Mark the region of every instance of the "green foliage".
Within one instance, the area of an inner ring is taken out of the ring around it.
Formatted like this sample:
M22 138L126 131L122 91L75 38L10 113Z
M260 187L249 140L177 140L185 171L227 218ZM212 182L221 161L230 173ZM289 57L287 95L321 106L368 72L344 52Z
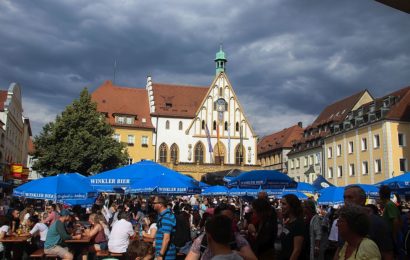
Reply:
M112 138L114 131L104 118L97 110L97 104L91 100L91 96L86 88L80 93L80 98L73 101L61 114L57 116L55 122L51 122L45 125L42 131L34 140L34 144L36 149L35 156L38 160L34 164L34 169L47 175L52 175L65 172L76 172L87 175L115 168L126 163L128 156L124 150L124 145L118 142Z

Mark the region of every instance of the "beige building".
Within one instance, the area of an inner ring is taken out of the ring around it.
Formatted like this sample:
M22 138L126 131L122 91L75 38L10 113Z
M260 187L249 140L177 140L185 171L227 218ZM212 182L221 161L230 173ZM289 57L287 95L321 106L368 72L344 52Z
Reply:
M367 184L374 184L391 177L396 176L408 171L410 150L408 139L410 132L410 87L406 87L383 97L356 105L352 111L348 113L342 122L332 124L330 128L330 134L325 138L323 147L325 156L324 161L325 176L328 181L339 186L358 183Z

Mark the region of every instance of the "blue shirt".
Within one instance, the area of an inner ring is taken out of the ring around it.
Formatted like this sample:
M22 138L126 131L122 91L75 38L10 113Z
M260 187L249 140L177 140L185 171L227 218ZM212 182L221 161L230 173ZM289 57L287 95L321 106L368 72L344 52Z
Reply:
M171 260L177 259L176 258L176 248L174 244L172 242L172 236L175 232L176 220L174 214L172 214L170 210L166 209L158 215L157 228L157 230L155 238L155 247L156 255L160 254L161 252L162 245L164 234L170 234L171 238L169 245L164 256L164 259Z

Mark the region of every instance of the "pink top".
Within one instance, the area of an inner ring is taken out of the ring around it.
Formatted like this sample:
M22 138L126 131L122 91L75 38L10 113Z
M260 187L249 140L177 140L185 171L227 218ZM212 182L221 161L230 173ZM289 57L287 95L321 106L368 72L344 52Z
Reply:
M44 221L44 223L49 224L50 227L59 217L59 214L55 211L52 211Z

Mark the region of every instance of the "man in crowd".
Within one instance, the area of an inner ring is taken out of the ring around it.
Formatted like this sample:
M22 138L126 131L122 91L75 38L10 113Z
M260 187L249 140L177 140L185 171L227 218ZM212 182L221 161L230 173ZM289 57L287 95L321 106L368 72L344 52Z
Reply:
M59 219L59 214L56 209L56 204L52 204L52 205L47 206L46 211L47 209L48 217L41 222L50 226L57 220Z
M167 200L162 196L156 196L152 202L154 210L158 213L157 232L155 238L155 249L156 259L160 260L164 259L171 260L176 259L176 246L172 243L171 238L172 233L175 233L176 221L175 217L167 207Z
M58 219L51 225L47 233L46 240L44 244L44 252L47 254L53 254L57 255L64 260L65 259L69 260L73 259L73 255L68 249L64 243L65 240L76 239L80 239L81 235L72 236L68 234L65 228L65 222L67 222L72 214L69 210L64 209L61 212Z
M108 244L108 248L110 252L115 253L125 253L129 244L130 238L134 236L135 234L133 227L130 221L131 217L130 213L125 211L120 213L120 220L114 223L109 237Z

